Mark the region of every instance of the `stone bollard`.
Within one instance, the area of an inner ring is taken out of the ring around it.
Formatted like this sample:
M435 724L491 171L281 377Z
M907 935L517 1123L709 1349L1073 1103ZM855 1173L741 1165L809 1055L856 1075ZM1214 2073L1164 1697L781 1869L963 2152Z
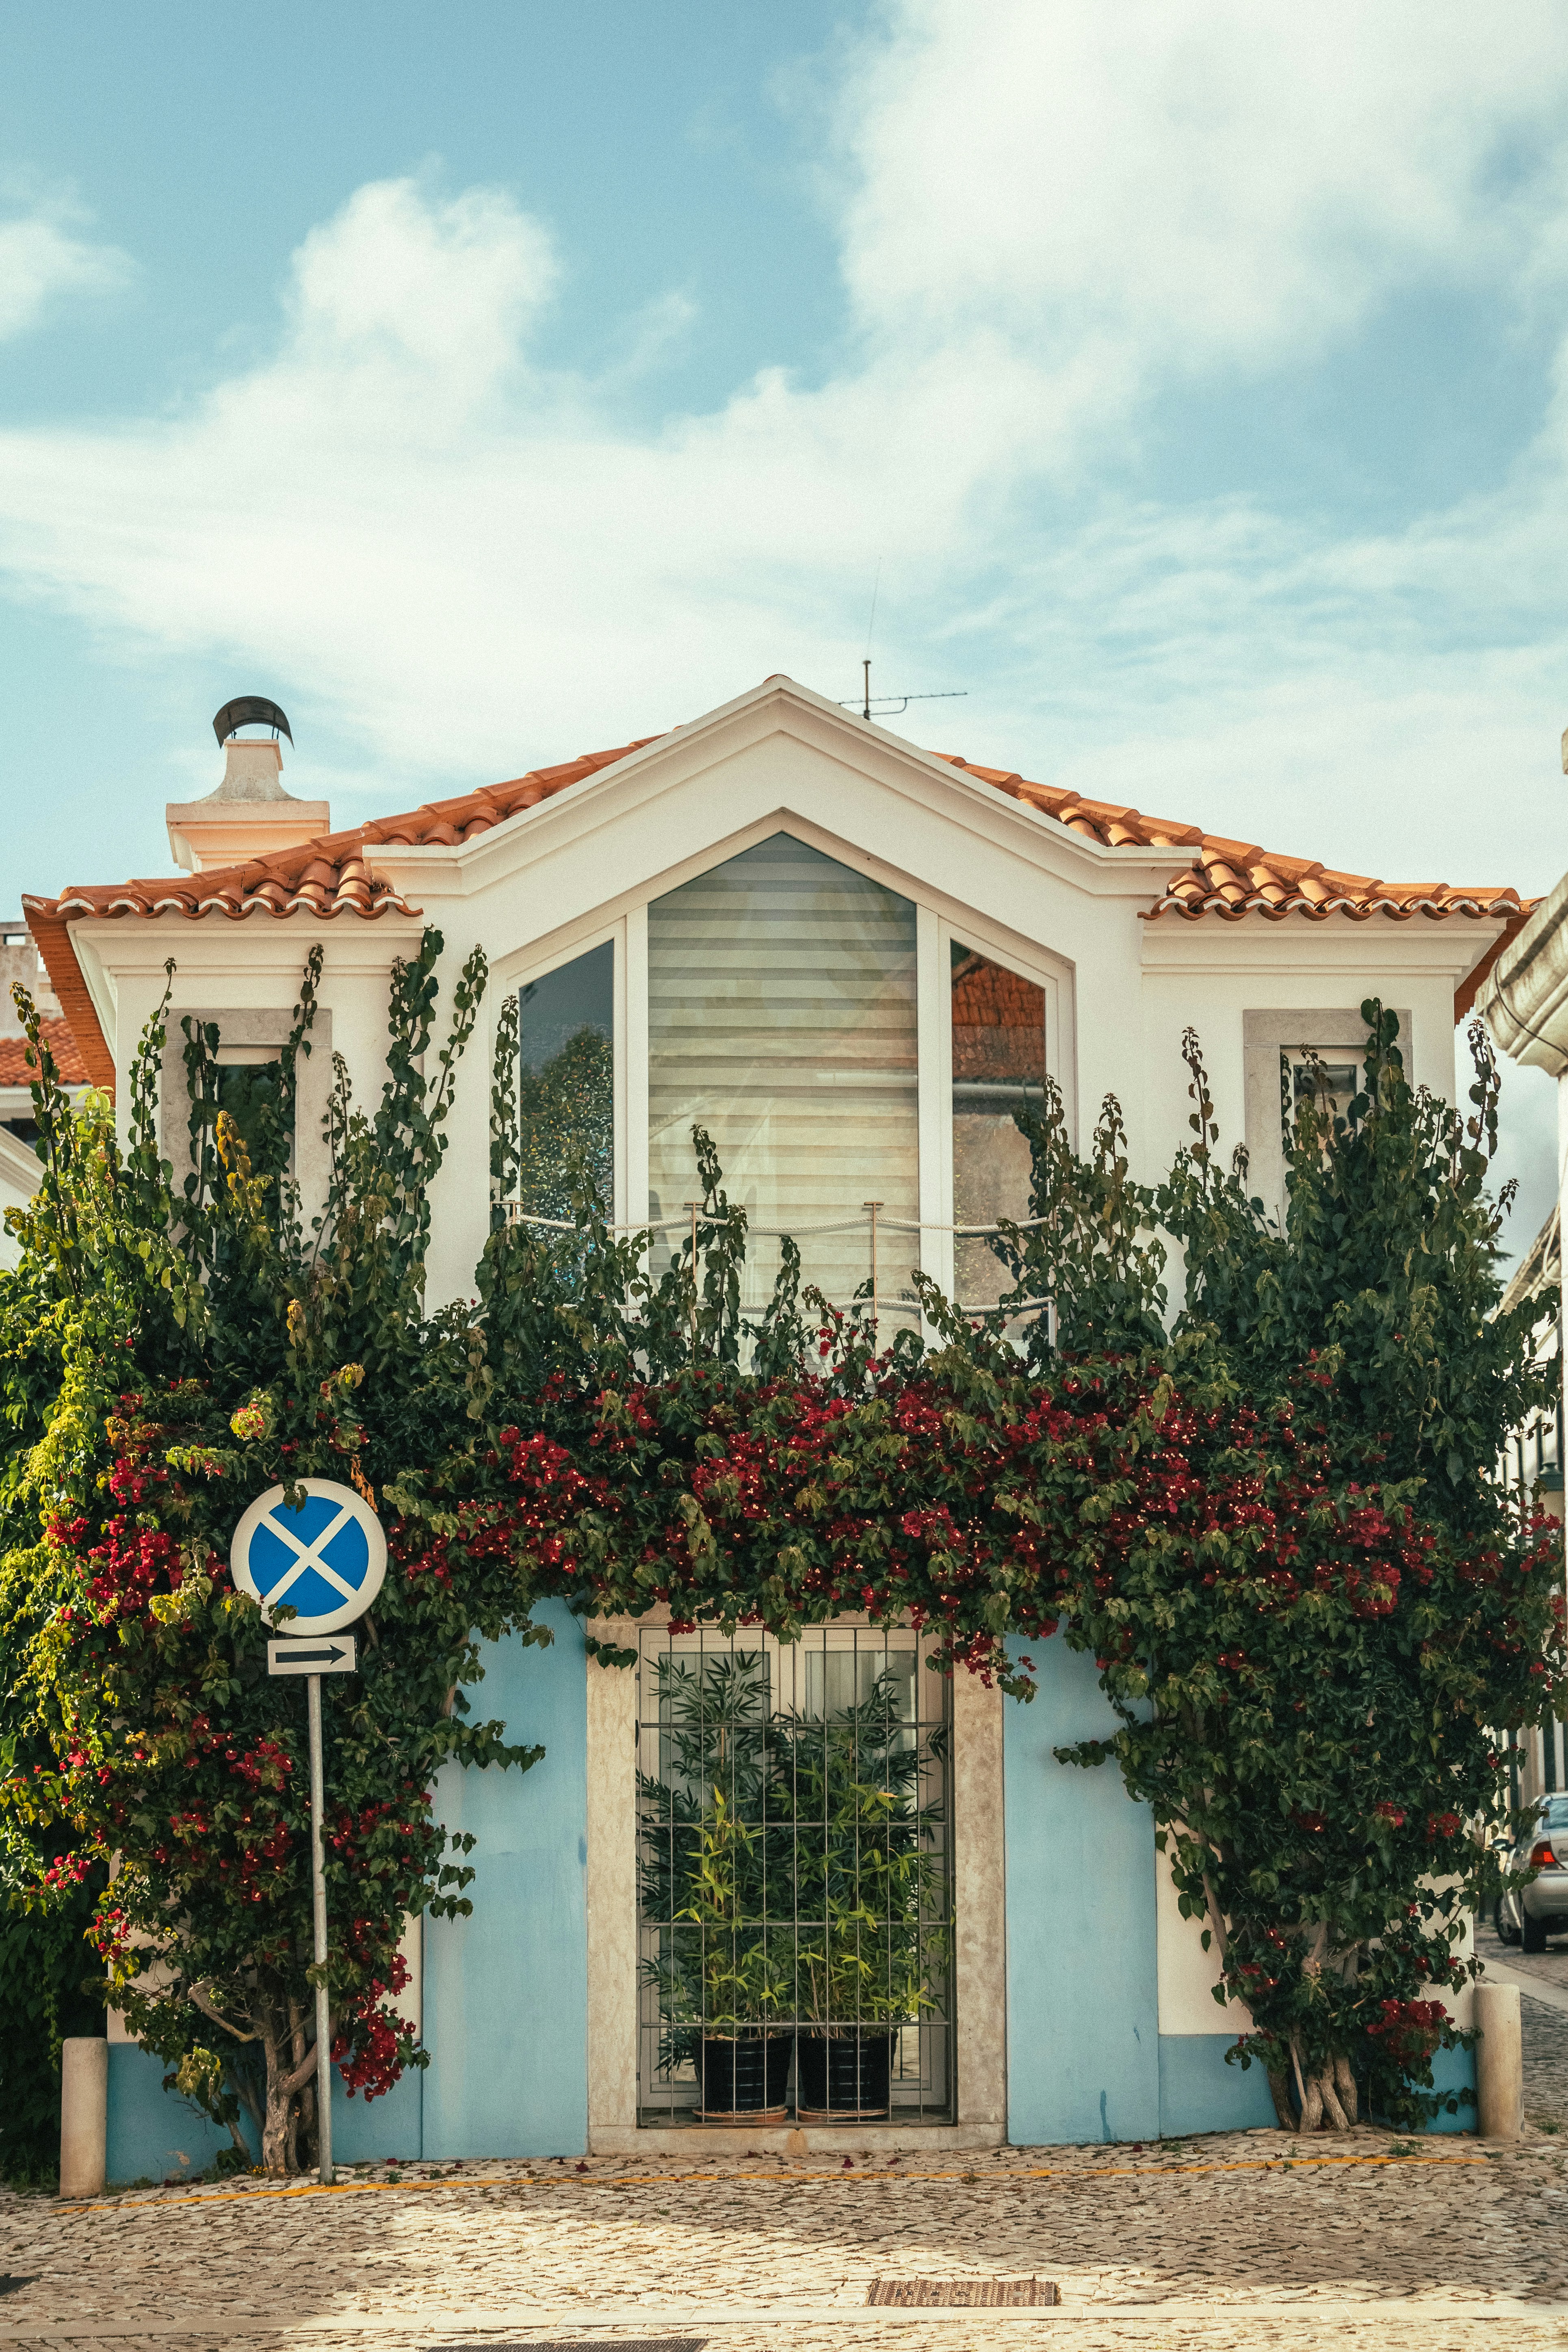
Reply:
M1520 2137L1522 2112L1522 2061L1521 1997L1517 1986L1483 1981L1475 1986L1474 2020L1481 2033L1476 2054L1479 2136L1488 2140L1512 2140Z
M60 2195L68 2199L101 2195L106 2184L108 2063L108 2041L106 2036L65 2038L62 2047L60 2159Z

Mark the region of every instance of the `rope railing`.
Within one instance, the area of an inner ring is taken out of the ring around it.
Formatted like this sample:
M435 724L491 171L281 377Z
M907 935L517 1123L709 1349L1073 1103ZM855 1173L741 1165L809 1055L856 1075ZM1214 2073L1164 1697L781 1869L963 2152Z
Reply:
M879 1209L879 1223L882 1229L915 1233L950 1233L958 1237L991 1237L1013 1231L1027 1232L1053 1222L1047 1218L1017 1219L1005 1223L976 1224L942 1223L932 1220L907 1220L882 1215ZM862 1230L868 1224L868 1218L853 1218L819 1224L771 1228L747 1222L748 1235L761 1238L795 1238ZM657 1233L689 1230L689 1213L676 1218L618 1223L605 1221L604 1229L611 1234ZM574 1221L545 1217L522 1211L514 1202L505 1204L508 1223L527 1223L571 1234L582 1231ZM746 1213L732 1208L727 1216L698 1209L699 1223L715 1225Z
M603 1230L611 1234L646 1235L650 1243L661 1235L679 1233L689 1241L694 1260L699 1253L699 1230L745 1219L747 1240L803 1240L864 1232L868 1237L870 1293L863 1297L827 1300L836 1309L869 1308L874 1328L882 1312L920 1320L922 1312L919 1301L910 1296L884 1296L880 1280L880 1240L885 1234L950 1234L956 1240L987 1240L1041 1228L1052 1221L1043 1217L1021 1219L1002 1223L963 1223L889 1216L879 1202L867 1202L860 1215L813 1224L773 1227L753 1224L741 1207L715 1213L689 1201L679 1217L626 1222L605 1221ZM971 1318L1005 1313L1009 1322L1044 1311L1052 1345L1055 1341L1055 1299L1049 1295L1018 1301L952 1301L957 1312ZM516 1201L506 1203L506 1223L577 1236L583 1229L574 1222L525 1212Z

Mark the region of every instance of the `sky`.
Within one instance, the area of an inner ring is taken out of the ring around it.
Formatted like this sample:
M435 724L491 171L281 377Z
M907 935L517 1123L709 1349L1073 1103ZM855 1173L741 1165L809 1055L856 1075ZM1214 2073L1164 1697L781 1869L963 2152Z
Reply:
M1545 890L1568 863L1560 739L1568 711L1568 16L1559 5L1347 0L932 0L405 5L0 5L0 772L10 898L169 867L162 809L217 782L211 713L237 692L275 696L295 732L285 782L348 823L665 728L783 670L833 697L854 694L868 644L879 689L939 696L890 723L932 747L1363 874ZM1500 1171L1521 1181L1515 1238L1525 1243L1554 1195L1553 1086L1509 1066Z

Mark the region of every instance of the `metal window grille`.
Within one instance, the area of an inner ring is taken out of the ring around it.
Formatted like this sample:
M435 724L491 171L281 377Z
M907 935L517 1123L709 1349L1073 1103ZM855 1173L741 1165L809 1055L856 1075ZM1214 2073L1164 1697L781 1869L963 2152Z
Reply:
M760 1633L644 1631L638 1645L639 2119L645 2124L942 2122L953 2116L952 2000L952 1924L948 1682L926 1667L930 1645L912 1631L828 1624L784 1645Z

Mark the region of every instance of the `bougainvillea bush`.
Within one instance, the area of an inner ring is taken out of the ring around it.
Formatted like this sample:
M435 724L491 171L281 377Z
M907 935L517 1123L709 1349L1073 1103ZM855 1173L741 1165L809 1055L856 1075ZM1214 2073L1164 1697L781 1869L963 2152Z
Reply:
M426 1321L420 1309L426 1187L442 1152L441 1124L483 976L476 966L458 989L454 1026L428 1087L418 1066L430 1043L435 940L394 980L387 1092L372 1118L354 1111L340 1068L330 1117L335 1181L325 1222L302 1233L285 1175L295 1073L310 1042L316 963L308 971L276 1110L262 1118L255 1166L221 1108L213 1032L186 1039L194 1150L181 1181L157 1155L155 1080L164 1047L161 1016L142 1041L123 1154L106 1104L69 1112L33 1025L45 1182L22 1233L23 1266L0 1281L9 1412L31 1444L16 1452L33 1528L3 1568L14 1742L4 1814L13 1889L35 1906L97 1880L91 1937L131 2030L169 2064L168 2081L227 2125L248 2162L244 2113L269 2168L294 2168L314 2135L309 1782L300 1693L265 1675L265 1626L228 1574L227 1542L243 1504L273 1481L319 1474L372 1487L395 1460L437 1454L464 1419L472 1371L460 1318ZM397 1949L406 1913L466 1909L471 1869L432 1822L431 1780L443 1761L527 1765L536 1755L469 1715L461 1687L479 1676L479 1644L517 1622L517 1585L505 1562L473 1559L458 1591L440 1579L390 1580L364 1628L363 1672L324 1689L333 2039L349 2088L374 2096L420 2057L394 2004L405 1977Z
M1288 1133L1289 1210L1281 1230L1215 1157L1218 1136L1192 1041L1193 1142L1159 1188L1137 1184L1114 1104L1079 1160L1055 1097L1026 1121L1035 1157L1033 1218L998 1242L1019 1300L1050 1295L1058 1309L1009 1345L1006 1309L968 1323L918 1276L925 1326L882 1345L868 1303L836 1309L802 1286L792 1247L764 1313L741 1316L745 1223L700 1132L696 1236L655 1280L639 1243L604 1227L591 1168L577 1171L577 1232L551 1235L505 1214L521 1156L514 1005L500 1014L492 1088L493 1226L470 1302L426 1315L422 1267L446 1109L484 982L478 960L458 983L447 1042L434 1052L436 936L394 978L385 1094L368 1118L333 1087L331 1197L307 1229L287 1177L295 1072L310 1046L319 957L309 964L279 1087L242 1139L224 1106L215 1031L184 1037L193 1149L178 1174L156 1155L162 1017L142 1041L121 1152L105 1105L68 1111L33 1026L45 1182L0 1295L0 1333L12 1442L4 1593L16 1742L4 1817L17 1897L47 1909L95 1893L93 1936L117 2003L178 2085L236 2131L248 2109L269 2167L306 2162L313 2131L309 1843L298 1694L265 1677L262 1625L226 1565L233 1522L263 1486L310 1474L353 1480L388 1521L391 1568L362 1643L362 1675L326 1686L333 2038L350 2087L372 2096L421 2058L395 2009L405 1916L468 1906L472 1866L432 1822L431 1782L441 1763L533 1760L468 1708L487 1639L522 1631L545 1596L599 1620L667 1604L675 1622L765 1627L781 1638L846 1610L931 1627L941 1668L978 1674L1025 1701L1053 1635L1095 1658L1116 1728L1064 1760L1120 1772L1166 1842L1184 1907L1205 1923L1219 1987L1251 2012L1236 2056L1266 2065L1282 2121L1307 2130L1373 2110L1403 2124L1433 2111L1431 2057L1457 2038L1438 1999L1461 1978L1457 1943L1487 1870L1482 1832L1506 1804L1496 1729L1536 1717L1562 1687L1561 1556L1490 1476L1503 1434L1543 1403L1528 1308L1495 1316L1498 1208L1485 1193L1498 1081L1479 1039L1472 1114L1463 1119L1405 1084L1391 1018L1370 1005L1365 1089L1343 1119L1308 1101ZM605 1672L631 1661L603 1628L588 1647ZM1165 1297L1167 1241L1181 1244L1184 1294Z

